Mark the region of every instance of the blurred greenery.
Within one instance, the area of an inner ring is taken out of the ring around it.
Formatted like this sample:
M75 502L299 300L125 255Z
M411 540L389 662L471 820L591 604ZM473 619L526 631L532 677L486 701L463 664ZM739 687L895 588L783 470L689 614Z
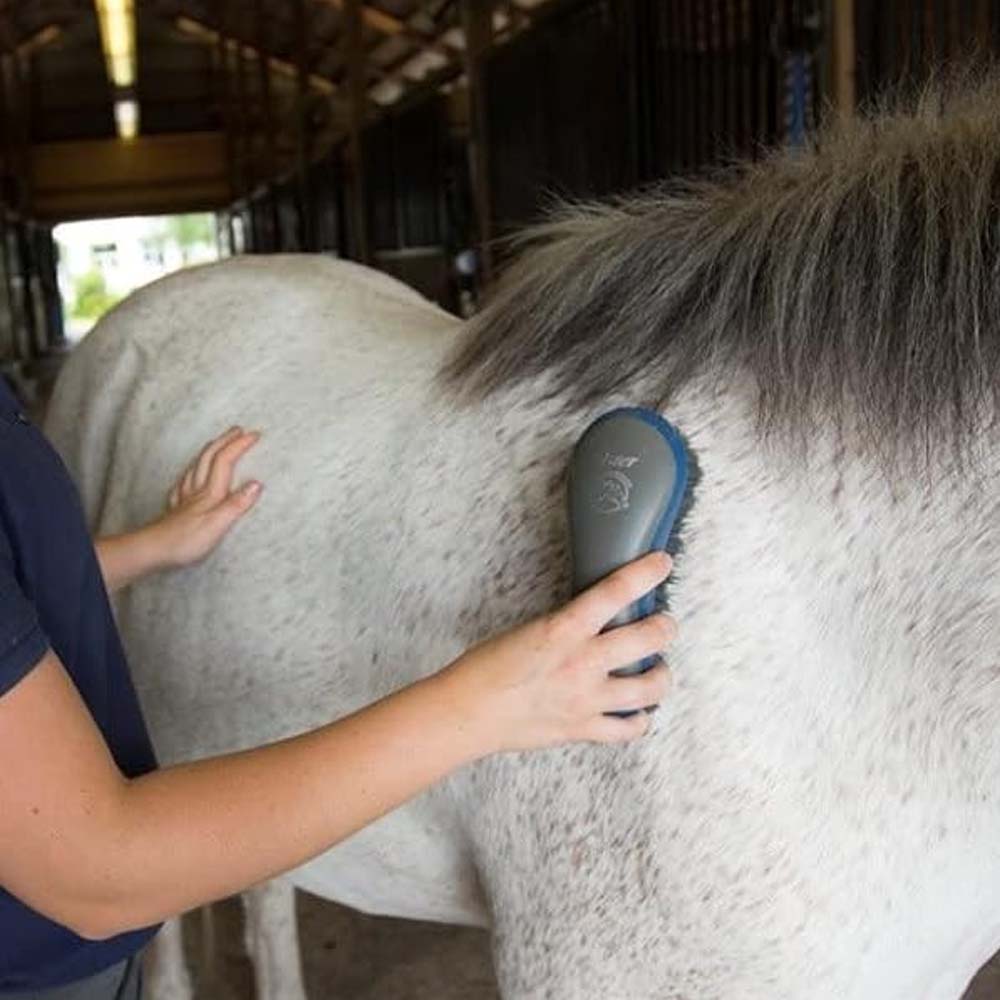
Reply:
M115 305L121 299L108 290L104 276L99 269L95 268L79 277L74 284L71 315L80 319L95 320Z
M165 221L165 233L168 239L174 240L180 248L183 257L186 263L190 249L204 244L213 245L216 237L214 216L207 213L177 215L168 217Z

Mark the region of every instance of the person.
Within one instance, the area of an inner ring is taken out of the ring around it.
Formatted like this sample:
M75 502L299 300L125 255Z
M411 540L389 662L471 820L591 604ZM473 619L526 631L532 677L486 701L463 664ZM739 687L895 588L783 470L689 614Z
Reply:
M667 576L670 560L660 553L632 563L549 614L470 649L438 672L324 728L257 749L158 770L113 620L108 594L154 571L195 563L207 556L256 502L262 487L254 481L234 489L237 465L258 437L237 427L209 443L176 482L161 518L129 534L90 541L77 493L53 448L19 410L11 394L0 386L0 995L55 1000L125 1000L139 997L139 954L163 919L231 894L299 865L394 808L445 775L488 754L575 741L611 742L636 738L649 726L647 713L620 718L605 713L655 705L667 691L668 671L663 661L642 677L610 678L609 670L663 650L677 629L673 620L662 614L601 634L604 623Z

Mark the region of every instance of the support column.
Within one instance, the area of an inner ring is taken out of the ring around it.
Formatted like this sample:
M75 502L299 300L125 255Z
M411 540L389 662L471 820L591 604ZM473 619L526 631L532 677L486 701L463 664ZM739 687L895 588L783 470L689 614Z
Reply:
M227 172L230 189L230 201L234 200L238 195L237 158L233 102L231 95L229 44L225 34L225 24L224 19L217 37L215 62L216 80L216 90L219 102L225 141Z
M366 53L364 49L361 0L344 0L343 13L344 26L345 62L347 74L348 122L347 162L350 187L348 204L353 246L358 260L367 264L371 262L372 256L368 228L367 192L364 174L363 129L367 102Z
M258 52L258 83L264 129L264 170L267 194L267 210L269 214L270 228L267 251L272 253L276 248L279 229L278 211L273 188L273 183L278 173L278 157L277 152L270 61L266 54L266 35L264 0L254 0L255 35Z
M834 106L840 114L852 115L856 106L856 80L855 19L854 0L829 0L828 9L832 31L831 90Z
M489 143L486 92L486 57L492 43L492 16L495 0L461 0L462 23L465 36L465 64L469 98L469 137L468 150L471 184L476 220L481 282L488 285L494 276L492 241L493 237L492 204L489 170Z
M295 8L296 40L296 179L299 212L301 249L307 251L314 249L314 223L309 168L311 157L311 137L309 133L308 110L309 84L308 27L305 0L294 0Z

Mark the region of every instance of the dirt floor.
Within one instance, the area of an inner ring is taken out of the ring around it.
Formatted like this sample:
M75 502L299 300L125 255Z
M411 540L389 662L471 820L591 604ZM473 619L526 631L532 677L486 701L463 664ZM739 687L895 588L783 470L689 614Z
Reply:
M369 917L299 892L298 911L304 954L304 973L310 1000L499 1000L492 973L486 932L403 920ZM202 928L198 914L187 919L187 946L197 970L197 1000L253 1000L251 969L242 946L242 912L237 900L229 900L214 908L214 922L219 951L213 969L201 968L197 960ZM1000 1000L1000 960L996 960L979 974L964 1000Z
M498 1000L499 996L494 982L486 931L405 920L370 917L304 893L298 893L298 912L305 981L310 1000ZM194 967L197 1000L253 1000L252 973L242 945L242 909L237 900L228 900L214 907L213 918L217 943L215 968L203 968L199 961L203 928L200 914L189 915L185 923L186 945Z

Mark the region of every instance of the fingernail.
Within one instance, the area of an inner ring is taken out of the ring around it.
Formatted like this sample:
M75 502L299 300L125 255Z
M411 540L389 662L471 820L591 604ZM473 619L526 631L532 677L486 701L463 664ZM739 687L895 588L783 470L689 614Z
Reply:
M242 486L242 493L247 496L255 494L259 492L261 488L261 483L256 481L252 481Z

